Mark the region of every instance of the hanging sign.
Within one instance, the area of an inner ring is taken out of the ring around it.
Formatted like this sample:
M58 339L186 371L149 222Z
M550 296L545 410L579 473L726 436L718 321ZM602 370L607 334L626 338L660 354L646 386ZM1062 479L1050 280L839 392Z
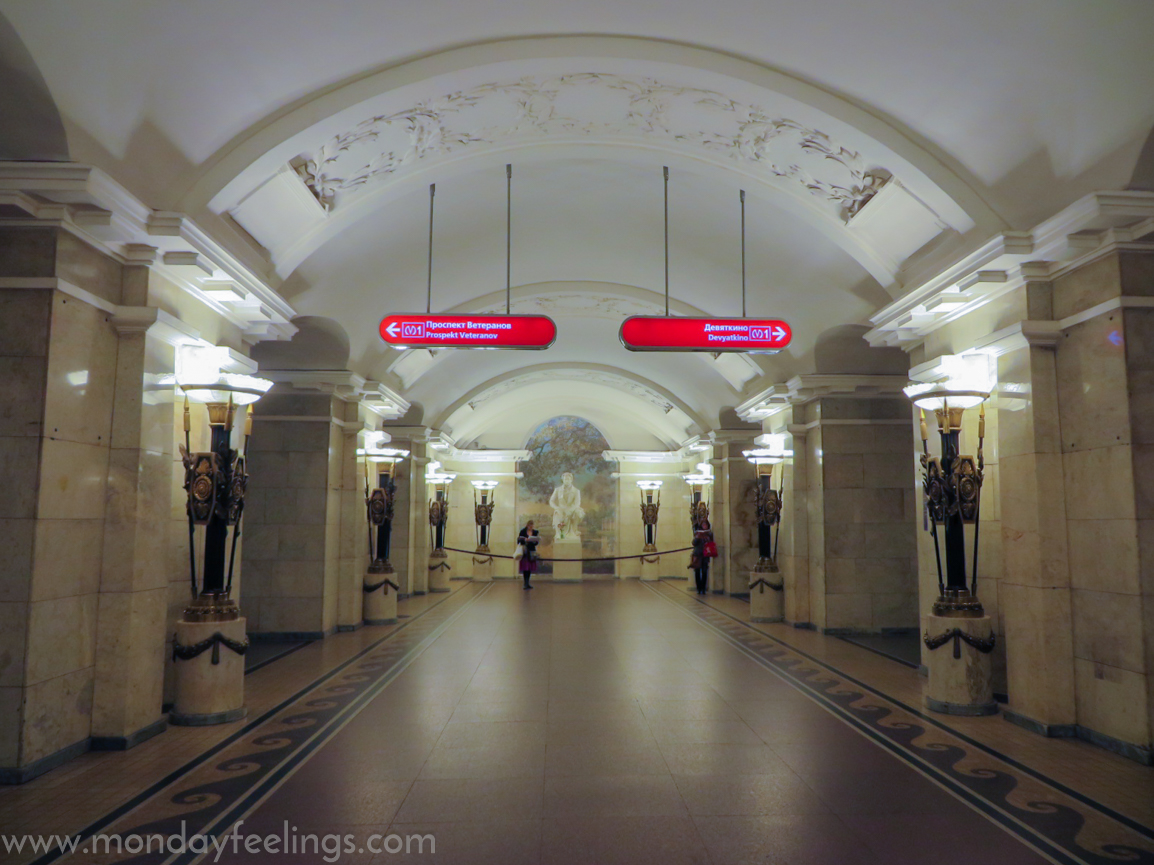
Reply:
M789 325L784 321L741 318L719 318L715 319L653 316L632 316L625 320L620 329L620 339L624 346L631 351L679 351L775 353L789 345L792 335Z
M548 348L556 339L556 325L550 317L539 315L459 315L410 313L389 315L381 321L379 332L382 339L390 345L401 348L517 349L539 350Z

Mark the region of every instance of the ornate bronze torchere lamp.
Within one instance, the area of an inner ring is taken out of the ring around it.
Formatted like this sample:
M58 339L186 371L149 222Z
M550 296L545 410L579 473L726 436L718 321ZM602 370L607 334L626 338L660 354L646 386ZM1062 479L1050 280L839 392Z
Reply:
M977 595L977 568L981 490L984 470L985 403L994 384L991 356L981 353L942 357L931 374L936 380L912 385L904 390L919 409L925 513L934 545L939 595L926 619L924 642L927 648L927 708L945 713L969 715L989 714L997 710L993 700L989 654L994 647L994 633ZM960 453L960 436L965 408L982 405L978 426L977 458ZM941 457L929 456L925 412L931 410L937 418L941 444ZM965 525L973 525L972 571L967 575ZM953 640L952 662L938 649ZM972 649L963 655L962 642Z
M392 463L375 462L378 485L370 491L369 468L372 458L366 458L365 467L365 493L368 527L368 544L370 559L368 574L390 574L395 571L389 560L392 524L394 516L396 486L392 476Z
M706 497L707 490L713 484L712 466L706 462L696 464L697 471L684 474L683 478L690 486L689 503L689 515L691 526L691 531L695 531L704 521L708 520L710 512L709 502Z
M659 480L642 480L637 482L641 498L640 507L644 538L644 552L649 553L657 551L656 542L656 535L660 504L660 489L663 483Z
M225 722L243 716L243 666L239 661L248 645L238 605L231 595L237 545L240 535L247 481L246 454L252 427L251 408L247 408L242 449L231 447L237 406L250 406L270 388L273 382L253 376L223 372L234 360L227 348L211 346L183 346L178 349L176 381L185 396L183 422L185 441L180 447L185 473L189 538L191 600L178 623L173 643L173 659L177 663L176 692L171 721L176 724L201 725ZM211 434L209 451L192 452L190 401L206 404ZM203 526L202 574L197 576L196 526ZM222 665L221 645L237 658ZM200 657L211 649L210 664L200 663Z
M470 483L474 487L475 519L477 534L477 542L476 555L487 555L491 552L488 545L490 529L495 503L492 497L493 491L498 484L496 480L475 480Z
M983 610L977 596L977 564L979 533L980 496L984 470L985 402L992 388L989 356L984 354L943 357L941 364L945 377L940 381L911 385L904 390L919 409L925 510L934 543L938 577L939 597L933 608L935 615L982 616ZM960 454L960 435L965 408L982 405L979 423L977 457ZM941 440L941 457L930 457L928 448L925 411L934 411ZM967 575L965 528L967 524L973 525L972 577ZM945 569L942 564L944 546Z
M785 448L785 433L775 433L758 437L757 442L765 446L742 453L757 469L756 505L759 559L754 569L755 574L778 573L777 553L783 504L784 474L782 470L777 489L774 488L774 467L792 457L793 451Z
M446 592L450 591L448 572L451 568L444 546L446 529L449 511L448 485L457 475L440 471L440 462L434 461L429 463L426 473L426 481L433 484L433 494L428 503L431 547L428 559L428 580L429 590L433 592Z

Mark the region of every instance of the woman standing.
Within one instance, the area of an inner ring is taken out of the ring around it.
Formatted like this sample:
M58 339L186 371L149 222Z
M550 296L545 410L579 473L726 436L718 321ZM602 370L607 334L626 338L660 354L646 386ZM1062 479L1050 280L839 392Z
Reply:
M708 556L706 547L713 544L714 538L709 520L704 518L695 528L692 543L693 550L692 559L692 566L694 570L697 594L706 595L708 591L708 574L710 557Z
M536 548L539 542L539 534L534 523L531 519L520 532L518 536L518 545L523 547L522 554L519 561L519 567L524 579L524 590L533 588L529 581L531 573L536 573L538 569Z

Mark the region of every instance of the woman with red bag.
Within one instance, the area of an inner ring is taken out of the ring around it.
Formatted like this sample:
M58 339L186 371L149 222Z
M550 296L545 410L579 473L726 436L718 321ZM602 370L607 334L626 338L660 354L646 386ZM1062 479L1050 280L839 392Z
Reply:
M708 591L708 575L710 559L717 556L718 552L709 520L704 518L695 528L692 543L693 551L690 566L694 569L697 594L706 595Z

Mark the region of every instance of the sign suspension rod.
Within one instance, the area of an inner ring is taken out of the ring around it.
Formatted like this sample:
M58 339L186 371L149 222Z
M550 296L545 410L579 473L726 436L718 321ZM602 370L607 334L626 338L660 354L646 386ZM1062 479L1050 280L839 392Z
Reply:
M668 166L663 166L664 184L664 254L665 276L665 316L669 317L669 231L668 198L669 172Z
M741 217L741 274L742 296L742 317L745 318L747 314L746 309L746 260L745 237L745 190L739 190Z
M429 217L428 269L427 288L427 313L431 313L431 294L433 251L433 227L435 184L430 184L429 191L430 198Z
M512 167L511 163L506 165L507 185L507 226L506 251L507 255L506 270L506 314L511 314L511 189Z

